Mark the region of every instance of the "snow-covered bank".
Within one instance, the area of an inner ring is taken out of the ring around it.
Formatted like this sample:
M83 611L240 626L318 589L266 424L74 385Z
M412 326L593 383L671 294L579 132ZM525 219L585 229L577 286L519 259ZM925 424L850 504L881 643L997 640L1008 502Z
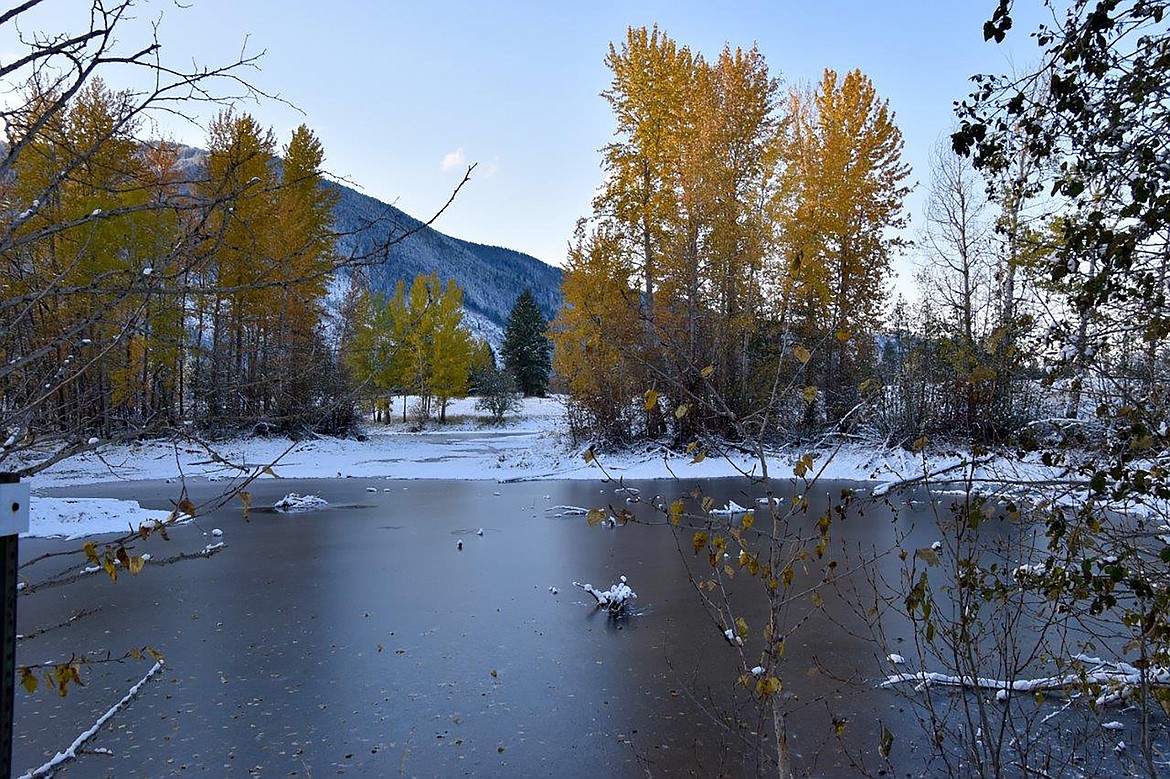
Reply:
M413 432L400 421L369 426L365 440L319 437L294 443L282 438L248 437L215 443L215 455L191 443L146 442L106 446L59 463L32 479L33 490L113 481L176 480L183 478L234 479L257 474L290 478L371 478L484 480L601 479L605 476L630 480L674 478L705 479L761 474L760 462L744 452L709 453L702 460L655 445L643 445L622 453L597 455L597 462L587 462L581 446L574 447L562 432L563 405L559 399L526 399L522 413L501 427L485 427L472 398L451 404L448 425L430 424L425 431ZM917 455L901 450L884 450L870 446L853 445L813 451L813 463L805 477L873 482L883 486L946 471L946 478L962 478L964 457L955 454ZM116 506L90 501L39 501L33 503L30 535L79 535L123 530L155 516L131 503ZM981 462L977 475L981 479L1014 481L1048 478L1054 475L1038 466L1002 459ZM771 451L767 457L770 477L789 479L805 449Z
M142 524L153 521L162 522L170 516L170 512L144 509L134 501L99 498L47 498L33 495L30 501L30 531L27 536L75 538L102 533L122 533L137 530Z

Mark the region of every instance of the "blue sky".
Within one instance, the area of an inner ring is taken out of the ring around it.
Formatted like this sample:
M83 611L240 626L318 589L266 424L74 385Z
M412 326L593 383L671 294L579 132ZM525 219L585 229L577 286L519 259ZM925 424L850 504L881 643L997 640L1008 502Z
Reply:
M599 150L610 138L614 124L600 92L610 83L603 59L609 43L624 38L626 27L655 24L679 42L710 57L726 43L746 47L757 43L773 72L790 85L816 81L823 68L862 69L890 102L904 134L914 179L926 186L930 148L950 125L952 102L968 93L968 77L977 72L1000 72L1028 65L1036 55L1025 34L1040 17L1038 8L1017 19L1017 31L1003 46L983 42L981 29L996 0L961 0L690 2L373 2L354 0L273 3L256 0L194 0L188 8L172 2L143 3L136 12L141 24L158 19L164 57L178 63L219 64L246 50L265 53L249 78L258 86L291 102L305 114L273 100L243 106L284 139L302 120L316 131L326 148L328 171L422 218L443 203L460 176L461 163L479 163L472 181L436 227L457 237L521 250L560 265L577 217L589 214L591 196L601 177ZM75 0L48 0L35 21L47 31L89 4ZM166 129L181 142L203 143L199 128L174 123ZM9 38L0 36L0 58L8 59L14 49ZM908 202L914 223L920 223L921 195Z

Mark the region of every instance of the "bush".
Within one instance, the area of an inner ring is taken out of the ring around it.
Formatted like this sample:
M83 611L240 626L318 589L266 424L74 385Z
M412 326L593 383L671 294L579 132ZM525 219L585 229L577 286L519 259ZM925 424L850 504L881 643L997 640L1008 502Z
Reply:
M509 372L490 367L482 373L479 388L479 397L476 403L476 410L490 413L492 422L497 424L503 421L506 414L510 412L517 412L523 407L514 376Z

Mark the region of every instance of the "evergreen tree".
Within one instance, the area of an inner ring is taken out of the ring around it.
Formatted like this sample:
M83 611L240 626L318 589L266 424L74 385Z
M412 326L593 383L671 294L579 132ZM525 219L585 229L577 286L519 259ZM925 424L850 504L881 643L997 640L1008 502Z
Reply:
M530 289L525 289L516 302L509 316L502 348L502 355L505 368L515 375L520 390L526 396L544 396L547 392L551 369L551 344L546 335L548 324L540 310Z

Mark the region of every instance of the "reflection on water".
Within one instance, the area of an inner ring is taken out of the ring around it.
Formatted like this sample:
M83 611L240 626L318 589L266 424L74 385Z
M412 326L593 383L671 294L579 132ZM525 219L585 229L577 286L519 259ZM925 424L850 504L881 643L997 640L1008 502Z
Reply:
M669 501L699 485L676 482L639 482L637 503L596 482L402 482L357 479L258 483L252 489L256 506L269 505L291 490L321 495L331 508L295 515L253 513L249 523L232 507L173 533L175 545L200 546L202 530L223 528L228 549L214 558L153 570L114 585L95 579L21 599L20 624L26 633L85 603L100 606L100 616L21 645L19 662L150 645L167 655L166 671L92 743L113 753L85 756L61 774L155 776L190 771L227 775L427 775L574 776L708 775L755 773L754 732L767 731L736 686L742 660L702 606L688 579L707 563L691 555L689 534L678 541L652 506L654 495ZM896 737L896 755L911 765L924 737L906 697L874 686L890 669L886 652L910 653L909 627L891 618L883 624L885 645L874 642L870 572L843 575L824 594L820 610L806 600L792 604L785 666L792 746L803 772L827 777L883 768L876 751L883 725ZM30 768L67 744L146 670L135 662L94 668L91 685L66 699L18 693L15 769ZM941 533L931 512L907 508L894 517L885 506L861 501L833 521L843 572L877 552L930 545ZM573 581L605 587L624 574L640 597L630 618L610 620ZM590 528L582 517L555 519L551 506L627 508L646 524ZM729 592L749 625L764 624L758 580L739 577ZM754 505L741 480L702 484L716 504ZM149 507L167 506L167 485L110 485L110 496L135 495ZM848 484L824 484L811 497L809 517L818 517ZM894 582L901 562L887 553L878 566ZM23 545L26 556L55 544L39 541ZM213 494L216 484L195 484L195 498ZM742 659L750 668L759 649L750 642Z

